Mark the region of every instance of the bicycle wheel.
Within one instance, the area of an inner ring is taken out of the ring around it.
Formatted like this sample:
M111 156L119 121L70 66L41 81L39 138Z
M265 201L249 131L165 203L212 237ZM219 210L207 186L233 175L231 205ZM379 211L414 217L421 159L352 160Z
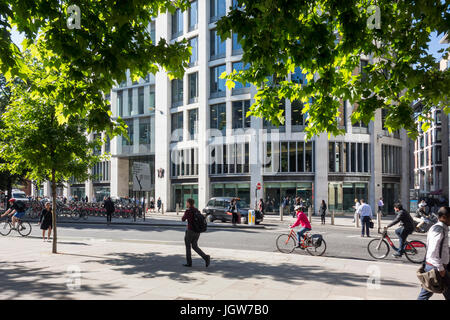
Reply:
M390 250L388 243L383 239L374 239L369 242L369 243L367 247L369 254L375 259L384 259L388 254Z
M5 219L0 222L0 234L4 235L2 236L8 236L11 231L11 227L7 219Z
M71 218L75 220L79 220L81 215L81 211L79 210L73 210L71 214Z
M419 264L423 262L425 259L427 249L426 248L426 244L420 241L414 240L413 241L407 242L405 248L405 255L408 260L413 263Z
M320 246L308 245L306 248L306 250L310 255L315 256L321 256L325 253L326 249L326 243L324 239L322 239Z
M289 237L289 235L287 234L282 234L277 237L276 241L276 245L278 250L283 253L289 253L293 252L296 246L296 241L294 237Z
M22 221L18 227L17 230L20 235L24 237L29 235L31 232L32 228L30 223L25 221Z

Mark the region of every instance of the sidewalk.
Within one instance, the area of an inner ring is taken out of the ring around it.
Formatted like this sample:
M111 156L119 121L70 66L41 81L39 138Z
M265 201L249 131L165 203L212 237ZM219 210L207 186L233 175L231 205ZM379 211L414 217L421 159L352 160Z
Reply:
M0 299L188 299L262 300L267 299L305 299L309 300L324 299L416 299L420 288L415 273L418 265L410 265L310 256L302 254L283 254L275 252L261 252L205 248L204 251L212 256L210 268L205 268L203 261L193 252L193 268L184 268L185 254L183 246L157 244L151 241L77 241L61 238L58 248L60 253L56 255L50 253L52 244L36 239L13 237L4 237L0 249L3 260L0 272ZM380 276L380 287L367 286L370 274ZM443 300L442 295L435 295L432 299ZM79 273L68 273L79 268Z

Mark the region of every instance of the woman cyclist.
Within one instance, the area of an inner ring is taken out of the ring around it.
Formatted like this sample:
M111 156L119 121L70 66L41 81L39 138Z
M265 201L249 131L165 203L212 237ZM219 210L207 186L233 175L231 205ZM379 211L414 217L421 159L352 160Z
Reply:
M296 222L292 225L291 224L290 228L294 228L300 225L303 227L297 232L298 238L298 243L297 248L305 249L304 248L302 244L302 240L303 236L307 231L311 231L312 230L311 225L306 215L303 211L303 209L301 206L297 206L293 209L297 212L297 218Z

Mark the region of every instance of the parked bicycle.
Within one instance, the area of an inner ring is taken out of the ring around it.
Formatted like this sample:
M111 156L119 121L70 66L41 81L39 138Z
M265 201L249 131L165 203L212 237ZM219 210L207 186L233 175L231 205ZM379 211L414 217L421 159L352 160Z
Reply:
M317 256L321 256L325 253L326 249L326 243L321 234L317 234L311 235L311 232L306 232L303 236L301 248L307 251L310 255ZM282 234L277 237L276 241L276 245L278 250L283 253L291 253L296 249L297 245L297 235L293 228L289 230L291 231L287 234Z
M12 230L16 230L20 235L24 237L29 235L31 232L32 228L30 223L26 221L23 221L19 218L17 223L15 229L12 224L11 217L7 217L0 221L0 234L4 236L5 236L9 235Z
M371 240L367 247L369 253L373 258L378 259L383 259L389 254L390 248L397 249L388 234L387 231L383 231L381 238ZM426 252L426 244L421 241L415 240L405 241L405 256L410 262L419 264L423 262L425 258Z

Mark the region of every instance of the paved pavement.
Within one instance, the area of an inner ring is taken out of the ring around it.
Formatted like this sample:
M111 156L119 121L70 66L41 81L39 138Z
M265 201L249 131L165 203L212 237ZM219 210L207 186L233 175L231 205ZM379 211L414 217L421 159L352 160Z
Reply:
M58 255L51 254L51 244L38 239L9 236L0 239L0 254L2 258L0 273L0 299L208 299L243 300L286 299L400 299L416 299L420 288L415 275L416 265L374 262L271 252L226 249L222 248L204 248L205 252L212 256L211 266L206 269L202 260L194 253L193 268L184 268L184 246L153 243L149 241L68 240L60 239ZM433 299L443 300L442 295L435 295Z

